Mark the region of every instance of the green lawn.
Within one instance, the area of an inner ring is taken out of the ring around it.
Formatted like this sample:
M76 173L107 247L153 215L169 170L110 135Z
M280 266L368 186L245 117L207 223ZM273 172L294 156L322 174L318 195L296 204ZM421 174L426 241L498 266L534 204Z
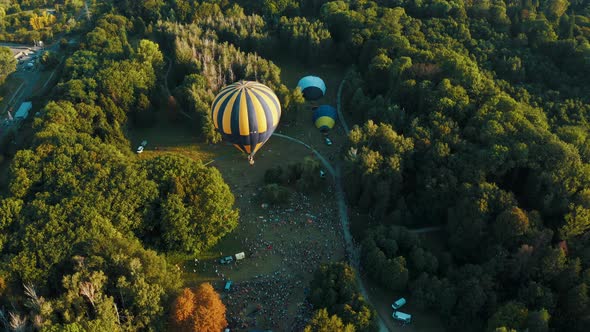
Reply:
M257 154L255 166L248 165L246 156L227 143L211 145L200 142L195 132L191 131L185 123L173 123L163 112L159 120L147 128L129 128L127 133L133 152L142 140L148 140L147 148L138 158L152 158L157 155L169 153L181 154L202 162L218 169L230 187L236 199L236 206L240 211L240 225L211 249L198 255L170 255L168 260L182 271L186 285L193 286L206 281L212 282L216 288L221 289L224 281L215 274L216 270L235 281L237 286L242 282L247 282L257 275L274 273L281 270L285 275L282 288L287 288L297 280L301 281L300 288L286 294L285 301L291 304L289 308L289 320L294 318L298 303L303 301L303 287L306 287L320 261L338 261L344 257L344 244L339 234L340 226L336 214L328 212L336 210L330 180L326 179L326 191L297 197L287 206L277 209L262 209L259 194L265 171L272 167L302 161L304 157L313 155L305 147L278 137L272 137ZM300 77L309 73L323 77L328 87L328 94L317 103L336 104L336 94L343 71L333 67L306 68L288 60L277 64L283 68L281 76L283 82L291 88L295 87ZM308 112L298 114L296 122L289 127L279 125L278 132L297 137L318 149L327 157L339 155L338 145L344 142L343 132L333 131L335 146L326 147L321 135L311 121L311 108ZM305 258L298 254L286 263L284 253L295 250L310 248L325 241L330 244L330 248L321 248L322 255L303 269L296 263ZM247 258L237 265L223 266L217 262L220 257L235 254L243 251L247 253ZM311 222L307 214L325 216L319 221ZM258 317L260 328L273 328L265 323L264 317ZM236 308L229 306L228 314L236 314ZM285 321L280 329L286 329L291 322ZM292 208L294 212L284 213L285 208ZM267 250L268 244L273 249Z

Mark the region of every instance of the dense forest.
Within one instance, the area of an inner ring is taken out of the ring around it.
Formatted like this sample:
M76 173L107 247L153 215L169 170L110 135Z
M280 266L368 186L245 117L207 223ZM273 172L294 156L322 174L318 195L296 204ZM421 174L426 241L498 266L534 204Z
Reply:
M61 81L56 87L54 101L47 103L32 125L34 133L29 147L19 150L12 158L5 195L0 201L0 250L2 254L0 294L4 300L20 303L20 309L1 312L0 319L14 330L32 326L36 329L109 331L148 329L164 330L167 320L162 318L182 284L179 271L167 262L162 252L197 253L213 244L237 225L238 212L233 206L234 197L218 171L182 156L164 156L145 161L133 158L123 131L130 108L140 113L150 107L149 96L154 92L163 57L156 43L143 39L131 46L125 27L132 28L130 21L123 16L107 14L97 20L96 27L85 36L84 45L66 61Z
M271 61L285 56L307 65L336 63L349 69L342 89L344 117L354 126L342 148L343 184L349 204L366 216L364 232L359 235L362 272L387 290L406 295L422 309L438 313L446 329L461 331L583 331L590 322L590 37L590 3L583 0L359 0L337 1L313 0L172 0L98 0L91 28L83 37L79 48L65 61L62 76L50 99L32 125L31 144L15 152L3 146L2 152L9 161L9 180L0 199L0 302L10 310L0 309L0 322L14 330L27 327L45 331L167 330L171 310L174 324L195 330L199 311L192 306L197 293L206 293L215 304L216 328L225 322L218 300L207 285L194 292L183 288L180 272L167 263L167 254L195 254L210 248L237 226L239 212L234 206L234 196L218 170L185 157L169 155L147 160L134 159L125 129L153 123L162 108L171 111L179 126L188 126L199 133L203 142L217 143L221 138L208 117L211 102L222 86L240 79L258 80L277 92L287 121L303 107L301 91L281 83L280 68ZM308 298L316 310L305 331L376 331L376 311L358 294L355 271L345 263L317 266ZM0 1L1 32L22 40L64 29L69 16L59 16L61 7L79 10L82 1ZM441 226L442 251L434 249L408 228ZM55 6L58 15L36 29L34 16L34 9ZM267 183L290 182L279 166L267 174ZM166 95L165 73L170 64L170 96ZM182 305L190 305L192 314L181 315ZM303 179L297 189L309 187Z
M68 32L78 27L78 19L77 14L84 5L84 0L33 0L29 1L23 0L2 0L0 3L0 40L5 41L31 44L36 41L51 41L56 34L62 32Z

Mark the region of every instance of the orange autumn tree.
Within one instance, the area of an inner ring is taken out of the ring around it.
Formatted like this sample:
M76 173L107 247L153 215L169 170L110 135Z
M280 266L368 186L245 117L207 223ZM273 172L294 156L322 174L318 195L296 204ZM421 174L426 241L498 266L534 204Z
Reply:
M191 319L195 311L196 303L195 299L195 295L190 288L185 288L182 292L176 299L173 305L172 316L173 324L182 331L191 331L192 324L191 323Z
M185 288L175 301L173 306L172 315L173 325L180 331L218 332L228 325L225 317L226 309L219 296L210 283L203 283L194 293L190 288Z

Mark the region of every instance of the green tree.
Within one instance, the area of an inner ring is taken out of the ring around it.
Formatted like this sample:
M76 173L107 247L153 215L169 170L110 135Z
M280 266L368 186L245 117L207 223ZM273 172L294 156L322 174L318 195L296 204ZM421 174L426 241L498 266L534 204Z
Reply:
M549 19L556 20L560 18L567 10L570 4L569 0L549 0L544 2L543 9Z
M289 93L284 104L285 111L285 115L281 115L289 121L295 121L300 113L304 111L305 107L305 100L301 88L297 87Z
M137 58L140 63L149 63L152 67L157 69L162 67L163 63L163 56L159 48L158 44L146 39L140 40L136 55Z
M590 305L590 299L589 294L588 287L584 282L568 290L566 296L565 307L568 312L576 317L580 317L588 312L586 311Z
M367 77L367 81L372 92L376 94L381 94L389 90L389 84L391 80L390 74L391 70L390 69L393 63L393 61L385 54L381 53L381 54L375 56L371 61L369 65Z
M98 90L102 93L109 96L117 104L123 109L131 111L135 105L141 93L146 93L152 88L155 83L155 74L152 65L139 65L135 62L124 60L126 61L113 62L97 73Z
M237 226L238 218L238 210L233 208L234 198L228 186L217 169L205 167L200 163L185 157L169 155L165 155L146 161L143 165L147 170L149 178L159 184L159 203L156 207L153 216L145 225L143 231L145 238L167 250L173 250L191 253L197 253L215 244L222 237L230 232Z
M494 233L499 242L509 244L513 244L513 241L518 238L524 236L528 231L530 227L528 217L524 211L517 207L512 207L499 214L496 218L494 225Z
M283 204L289 201L291 195L290 190L278 184L274 183L273 184L269 184L262 188L262 193L264 202L267 202L271 204Z
M322 265L315 273L310 285L311 290L310 295L311 302L315 307L322 308L326 308L328 314L340 316L345 325L351 324L359 331L375 331L377 327L376 322L376 313L362 297L358 292L355 272L351 267L343 263L335 263L328 265Z
M522 303L516 302L510 302L501 306L488 321L488 330L493 332L496 328L503 327L507 327L515 330L519 330L525 328L528 315L528 310Z
M55 53L50 51L45 51L47 52L44 52L41 58L41 62L45 67L50 69L54 68L58 65L60 61Z
M590 229L590 210L582 206L577 205L575 206L570 204L570 210L568 214L564 217L565 221L565 225L560 229L560 235L565 239L584 234Z
M549 331L549 321L551 316L546 309L542 309L538 311L533 311L529 312L529 315L527 321L527 328L532 332L545 332Z
M10 74L16 70L16 66L17 60L13 57L12 53L8 47L0 47L0 83L4 82L5 78Z
M344 324L339 316L335 315L329 315L326 309L318 309L314 314L310 323L305 327L304 331L307 332L354 332L355 330L354 326L350 324Z

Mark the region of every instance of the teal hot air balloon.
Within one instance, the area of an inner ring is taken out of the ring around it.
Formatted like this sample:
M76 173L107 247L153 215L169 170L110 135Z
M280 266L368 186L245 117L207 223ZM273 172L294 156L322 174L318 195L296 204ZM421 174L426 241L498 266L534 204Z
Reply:
M278 125L281 114L281 108L278 98L272 90L263 84L253 81L239 81L223 88L212 102L211 115L214 126L221 134L224 140L231 142L235 147L247 154L250 164L254 163L254 155L270 137Z
M336 121L337 113L336 109L329 105L321 105L314 110L313 115L313 121L315 125L322 133L326 133L334 127Z
M310 101L316 100L324 96L326 92L326 86L323 80L316 76L306 76L301 78L297 85L302 91L303 95L306 100L312 100Z

